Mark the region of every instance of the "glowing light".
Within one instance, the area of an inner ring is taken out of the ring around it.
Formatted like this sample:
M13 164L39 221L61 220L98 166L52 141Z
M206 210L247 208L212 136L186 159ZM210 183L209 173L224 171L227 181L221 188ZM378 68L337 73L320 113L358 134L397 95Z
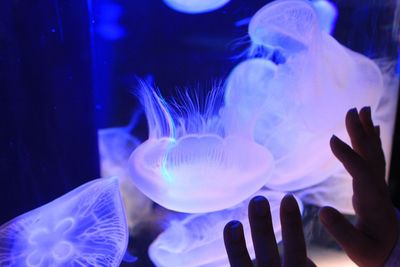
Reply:
M0 227L0 266L65 266L67 265L94 266L106 265L111 266L118 266L124 255L127 246L128 234L125 215L117 178L98 179L85 184L57 199L45 205L13 219Z
M146 195L154 201L166 208L182 212L209 212L230 207L242 201L262 187L265 183L273 166L273 159L268 150L245 136L237 134L224 136L218 111L221 104L218 99L218 89L213 90L203 104L197 95L193 101L188 95L184 96L184 102L183 109L173 108L158 96L150 86L143 84L142 91L142 98L149 126L149 139L139 146L132 154L130 158L130 164L131 176L136 186Z
M177 11L185 13L193 13L191 14L210 12L220 8L227 4L231 0L164 0L165 4L169 6L171 8Z

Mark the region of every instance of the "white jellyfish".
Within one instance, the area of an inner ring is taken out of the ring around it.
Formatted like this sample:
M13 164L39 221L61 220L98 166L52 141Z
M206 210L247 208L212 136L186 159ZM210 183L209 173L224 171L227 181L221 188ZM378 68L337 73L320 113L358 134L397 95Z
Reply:
M165 4L169 6L171 8L177 11L190 14L203 13L210 12L220 8L227 4L231 0L164 0Z
M319 21L321 27L326 33L331 34L332 34L335 28L336 21L338 16L338 12L337 8L334 3L331 2L327 0L313 0L312 3L317 13Z
M136 126L138 121L143 112L141 110L137 110L133 115L129 125L125 127L121 127L101 129L98 132L98 141L100 158L101 176L105 177L117 176L119 179L120 190L124 201L129 228L131 234L135 234L136 229L135 226L141 222L146 220L151 216L152 206L153 202L140 191L134 184L130 176L128 169L128 160L130 155L135 148L141 144L140 140L130 134Z
M155 265L161 267L181 267L210 266L214 267L221 266L229 266L223 239L223 231L225 224L232 220L238 220L242 222L246 238L247 247L252 258L255 257L253 245L251 241L251 235L250 226L248 220L248 208L249 198L232 208L205 214L193 214L180 221L171 221L169 227L162 233L156 239L149 248L149 256ZM255 193L266 197L269 201L271 209L272 221L277 242L281 241L281 227L279 217L279 211L280 203L285 194L281 192L273 191L263 189ZM302 203L298 200L301 211L302 209Z
M273 159L269 151L264 147L254 142L249 138L237 134L225 135L218 114L220 106L220 92L218 88L211 91L204 102L197 96L191 98L185 95L183 107L176 103L173 107L157 94L152 87L143 84L141 91L141 97L145 110L149 128L149 139L139 146L132 154L130 158L130 164L131 176L136 186L145 194L154 201L168 209L190 213L209 212L223 209L236 205L261 188L268 178L273 165Z
M123 203L119 191L118 178L107 178L94 180L83 185L55 200L43 206L17 217L10 221L0 226L0 266L99 266L118 266L123 258L128 243L128 232Z
M342 168L328 147L330 136L334 133L345 139L346 135L343 120L348 109L354 107L371 106L374 112L377 108L383 89L382 76L376 65L369 59L342 46L328 34L321 30L317 14L310 2L301 0L278 0L263 7L252 18L249 25L249 33L252 43L250 58L237 66L231 73L227 82L225 96L225 106L222 112L228 133L241 131L240 125L246 121L256 142L263 145L271 151L276 163L272 177L265 185L276 190L289 191L297 190L318 184Z

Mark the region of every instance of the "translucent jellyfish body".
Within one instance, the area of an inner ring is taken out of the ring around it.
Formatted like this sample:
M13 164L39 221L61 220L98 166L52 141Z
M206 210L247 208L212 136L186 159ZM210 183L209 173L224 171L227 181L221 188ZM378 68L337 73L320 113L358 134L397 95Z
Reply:
M261 188L266 181L273 165L273 158L267 149L240 135L234 135L224 136L219 119L211 110L219 110L219 104L216 95L212 92L205 101L203 109L199 107L199 97L195 102L187 98L184 109L174 109L168 104L148 86L143 86L142 91L142 101L144 105L149 126L149 139L139 146L132 154L130 158L130 164L131 176L136 186L152 200L169 209L188 213L209 212L224 209L236 205Z
M128 234L125 215L117 178L94 180L83 185L61 197L45 205L13 219L0 227L0 266L115 266L119 265L124 255L127 246Z
M353 107L371 106L375 112L383 91L382 76L378 68L371 60L344 47L321 29L315 10L308 1L296 0L280 0L268 4L256 13L249 23L249 32L252 42L249 59L238 65L230 74L226 87L223 115L227 133L242 131L240 125L246 122L257 143L264 145L272 152L276 162L273 177L266 182L266 186L278 190L298 190L320 183L341 168L329 149L329 139L333 132L343 138L346 134L343 121L346 111ZM230 121L230 117L239 119ZM254 54L258 58L251 58Z
M171 8L177 11L185 13L194 13L192 14L210 12L220 8L228 3L231 0L164 0L165 4L169 6Z
M325 131L330 127L330 131L342 123L342 119L349 108L367 105L376 108L383 89L382 76L377 66L369 59L342 46L332 37L321 29L317 13L309 1L297 0L279 0L266 5L255 14L249 25L249 33L254 47L261 46L273 51L278 50L285 56L284 66L288 79L279 81L291 87L289 98L293 99L294 104L302 105L299 111L303 116L308 127L316 131ZM328 125L327 119L331 121Z
M338 15L338 11L336 6L331 2L327 0L315 0L311 2L317 13L319 20L320 25L321 27L326 33L331 34L333 33Z
M223 239L223 231L225 224L232 220L240 220L243 225L246 238L247 247L252 258L254 258L254 249L251 240L251 233L248 218L248 199L232 208L212 213L190 215L186 218L180 221L171 221L169 227L162 233L157 238L151 245L149 249L149 256L155 265L161 267L183 267L208 266L212 267L225 266L229 266ZM265 196L270 203L273 225L277 242L281 241L281 227L279 217L279 212L280 202L285 194L281 192L265 190L263 189L256 194ZM299 200L298 201L301 208L302 206Z
M140 145L141 142L135 137L131 135L131 131L135 128L138 120L142 112L137 111L132 117L130 124L126 127L122 127L102 129L98 130L98 137L101 171L101 175L104 177L118 176L119 180L120 190L124 201L129 228L131 234L134 234L136 225L142 221L147 219L151 212L153 202L140 191L134 184L130 176L128 169L128 160L130 155L136 147Z

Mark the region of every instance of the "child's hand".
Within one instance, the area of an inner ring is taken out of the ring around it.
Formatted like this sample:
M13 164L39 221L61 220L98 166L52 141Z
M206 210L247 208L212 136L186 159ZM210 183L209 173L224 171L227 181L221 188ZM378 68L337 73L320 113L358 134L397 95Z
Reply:
M358 114L356 109L350 110L346 116L346 127L351 140L352 148L333 135L330 144L333 152L353 178L353 204L358 220L355 227L349 222L335 209L325 206L320 213L320 219L324 226L342 247L351 259L359 266L382 266L394 247L399 235L395 211L390 199L385 179L385 161L379 134L379 127L374 127L371 117L371 109L365 106Z
M249 204L249 219L251 230L252 238L256 256L256 266L261 267L278 267L282 266L289 267L300 267L315 266L311 261L307 259L306 247L304 239L301 217L297 203L293 196L287 195L281 202L280 214L284 252L282 265L275 238L271 217L269 203L264 197L259 196L252 199ZM237 221L232 221L225 226L224 233L224 241L231 267L251 267L253 265L247 250L241 223Z

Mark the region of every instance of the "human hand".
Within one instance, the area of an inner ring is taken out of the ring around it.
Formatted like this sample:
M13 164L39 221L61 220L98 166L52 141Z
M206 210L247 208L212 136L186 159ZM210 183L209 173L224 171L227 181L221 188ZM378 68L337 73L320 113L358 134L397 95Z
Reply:
M254 246L256 257L256 266L261 267L278 267L283 266L288 267L300 267L315 266L307 257L306 249L300 212L295 198L291 195L287 195L282 199L280 210L280 217L282 228L282 235L284 252L282 265L275 238L271 217L269 202L264 197L258 196L252 199L249 204L248 211L249 220L251 228L251 234ZM231 221L224 227L224 240L226 249L231 267L247 267L254 266L252 262L246 247L242 224L238 221Z
M348 222L341 213L330 207L323 207L320 212L320 220L328 231L341 246L350 258L359 266L368 267L382 266L394 247L399 234L395 211L390 199L385 179L385 161L379 134L379 127L374 127L371 117L371 111L369 107L363 107L358 114L356 109L349 110L346 116L346 126L351 142L352 148L335 136L332 137L330 143L333 154L339 159L353 178L353 196L352 201L358 220L355 226Z

